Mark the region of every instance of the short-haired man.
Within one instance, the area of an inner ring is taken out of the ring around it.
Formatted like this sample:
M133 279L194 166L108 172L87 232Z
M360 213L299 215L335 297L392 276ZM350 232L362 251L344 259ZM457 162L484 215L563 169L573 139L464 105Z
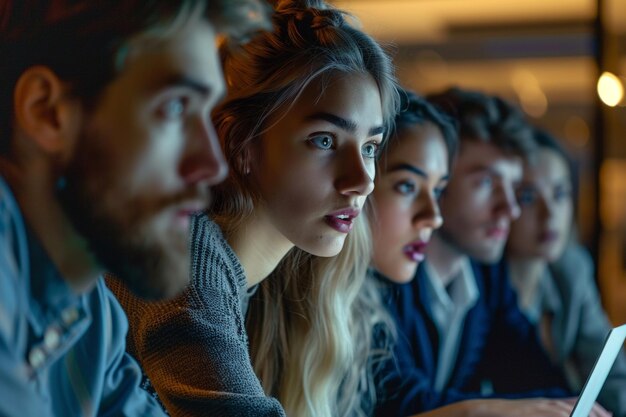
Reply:
M265 9L255 0L222 1L183 0L174 2L165 0L3 0L0 4L0 288L0 416L163 415L158 403L138 387L142 372L125 351L126 316L100 277L104 269L114 272L139 295L156 299L173 295L185 287L189 278L188 227L190 213L206 207L208 187L224 179L227 168L210 120L210 111L223 94L224 86L215 42L219 33L242 35L265 24ZM281 409L275 401L262 397L260 405Z
M521 180L523 159L533 153L532 131L520 111L497 97L455 88L427 98L455 117L459 125L460 149L451 174L451 179L440 201L440 207L444 222L442 228L434 234L426 251L426 261L419 267L415 279L408 284L394 285L389 305L398 325L397 360L397 373L387 381L389 401L382 407L379 414L404 416L437 408L464 400L515 394L512 397L561 396L566 395L564 378L552 365L540 346L535 330L518 309L515 295L508 282L507 272L501 264L493 264L501 258L511 222L520 215L515 194L515 185ZM569 403L546 400L503 401L475 400L439 409L442 415L460 415L468 411L479 411L482 416L514 415L513 411L539 416L557 416Z

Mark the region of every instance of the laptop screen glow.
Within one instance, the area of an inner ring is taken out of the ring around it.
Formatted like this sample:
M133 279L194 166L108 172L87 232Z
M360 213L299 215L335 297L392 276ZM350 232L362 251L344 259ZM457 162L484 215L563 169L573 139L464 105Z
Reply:
M595 363L594 367L585 384L570 416L573 417L587 417L592 409L617 356L622 348L626 337L626 324L611 330L607 337L602 351Z

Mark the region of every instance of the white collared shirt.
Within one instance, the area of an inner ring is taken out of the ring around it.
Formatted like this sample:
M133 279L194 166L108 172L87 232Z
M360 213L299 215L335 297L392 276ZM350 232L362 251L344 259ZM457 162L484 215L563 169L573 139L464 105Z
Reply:
M478 289L469 258L463 260L458 274L452 278L449 284L450 292L447 291L435 270L426 261L424 265L426 269L428 296L431 301L432 318L439 334L439 347L437 368L434 388L438 391L443 390L450 378L456 362L463 326L467 313L476 303L479 297Z

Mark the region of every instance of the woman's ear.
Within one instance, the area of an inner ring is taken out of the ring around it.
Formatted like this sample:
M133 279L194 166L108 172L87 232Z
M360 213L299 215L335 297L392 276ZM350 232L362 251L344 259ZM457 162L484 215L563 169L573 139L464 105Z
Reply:
M20 131L33 141L36 146L44 152L55 154L61 153L67 154L75 141L78 131L80 111L76 101L68 98L66 86L53 71L44 66L33 66L23 72L16 83L13 96L14 104L15 130Z

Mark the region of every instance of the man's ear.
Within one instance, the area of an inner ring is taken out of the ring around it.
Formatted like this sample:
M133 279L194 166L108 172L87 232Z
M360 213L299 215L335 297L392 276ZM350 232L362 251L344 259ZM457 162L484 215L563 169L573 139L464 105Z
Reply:
M33 140L36 145L43 151L47 153L67 153L72 146L77 132L79 107L75 100L70 99L67 94L67 87L53 71L44 66L33 66L24 71L16 83L13 96L14 106L15 128L20 130Z

